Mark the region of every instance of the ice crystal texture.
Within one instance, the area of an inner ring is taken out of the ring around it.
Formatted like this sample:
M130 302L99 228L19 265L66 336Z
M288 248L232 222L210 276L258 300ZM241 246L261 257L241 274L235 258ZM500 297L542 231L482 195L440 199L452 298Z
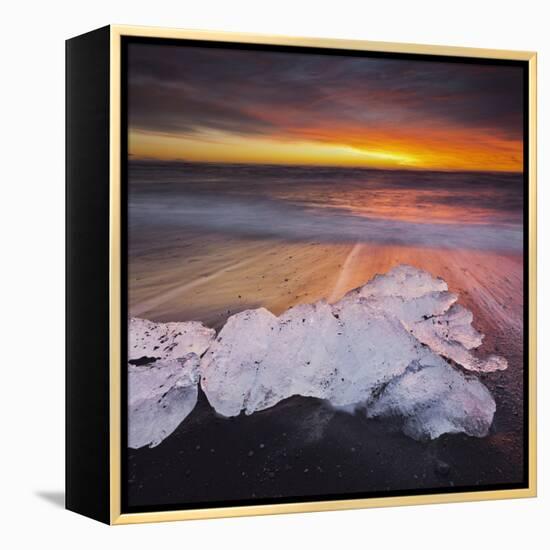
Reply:
M400 265L384 275L378 275L362 287L351 291L333 305L324 301L292 307L278 317L262 307L230 316L216 338L213 331L196 322L162 324L136 319L130 321L130 359L134 358L134 365L129 365L129 447L155 446L171 433L191 411L196 403L198 382L215 411L227 417L266 409L291 396L298 395L322 399L337 407L361 408L370 417L391 417L401 420L404 433L417 439L436 438L445 433L463 433L482 438L489 430L495 410L495 403L487 388L474 376L463 371L492 371L507 368L506 359L494 356L482 360L471 352L481 344L483 336L472 327L473 314L457 303L458 296L449 292L446 282L412 266ZM453 366L449 359L463 368Z

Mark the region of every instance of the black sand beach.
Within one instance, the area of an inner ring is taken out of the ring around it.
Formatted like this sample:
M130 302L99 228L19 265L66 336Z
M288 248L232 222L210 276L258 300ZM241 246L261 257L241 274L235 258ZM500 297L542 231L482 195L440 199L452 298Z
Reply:
M497 400L497 412L490 436L480 439L459 435L446 435L430 442L419 442L407 437L386 421L367 419L360 413L353 415L335 410L321 401L309 398L293 397L267 410L251 415L227 419L215 414L201 391L196 408L174 433L157 447L128 451L128 503L130 507L150 509L156 505L212 505L216 503L255 502L267 499L335 497L345 495L400 493L417 490L506 487L523 482L522 411L510 391L511 381L504 371L494 382L484 380Z

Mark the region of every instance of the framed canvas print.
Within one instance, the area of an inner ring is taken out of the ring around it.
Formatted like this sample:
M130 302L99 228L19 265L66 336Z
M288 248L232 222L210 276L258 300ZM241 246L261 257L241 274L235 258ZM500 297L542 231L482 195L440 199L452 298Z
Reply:
M523 52L109 26L67 41L67 508L109 524L534 496L536 492L535 371L535 93L535 53Z

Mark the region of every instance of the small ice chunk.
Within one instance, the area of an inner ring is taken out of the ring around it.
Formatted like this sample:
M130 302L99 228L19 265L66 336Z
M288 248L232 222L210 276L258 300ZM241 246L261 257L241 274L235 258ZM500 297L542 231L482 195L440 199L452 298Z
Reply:
M508 364L505 358L495 355L491 355L486 358L480 358L473 355L469 350L480 346L484 336L474 329L471 324L473 319L472 313L456 303L445 314L436 316L410 324L411 332L423 343L439 354L454 361L470 371L489 372L506 369Z
M388 383L373 402L367 408L367 417L397 417L402 419L404 433L415 439L434 439L445 433L465 433L470 436L481 437L486 436L491 425L496 408L494 400L487 388L476 378L466 376L449 365L423 366L413 363L406 373Z
M464 307L459 304L455 304L444 314L419 322L417 326L429 326L435 335L442 339L449 340L459 343L469 350L479 347L482 343L483 339L483 335L472 326L473 318L473 314Z
M128 445L131 449L146 446L154 447L174 431L193 409L197 401L198 391L197 387L199 378L199 357L194 353L190 353L184 358L166 361L159 361L151 366L128 366Z
M507 369L508 364L505 358L494 355L483 358L476 357L469 350L480 347L484 336L472 327L473 315L469 310L456 303L458 296L448 291L447 283L442 279L432 277L429 273L407 265L400 265L383 275L377 275L365 285L348 293L334 306L340 309L362 297L367 299L370 306L398 318L407 330L436 353L454 361L469 371L490 372Z
M267 310L263 308L253 310L247 310L232 316L227 320L218 337L205 355L201 363L201 386L215 410L225 416L234 416L239 414L243 409L247 409L247 403L258 379L258 372L261 362L265 356L273 333L277 325L277 318ZM274 385L272 390L266 386L266 391L276 391L278 386Z
M429 273L406 264L400 264L385 274L379 274L374 277L366 284L356 291L361 297L379 297L398 296L408 300L412 300L433 292L444 292L448 290L448 285L443 279L434 277Z
M129 337L128 348L128 361L134 361L146 356L152 360L181 358L192 352L200 356L204 353L215 336L215 331L196 321L182 322L156 323L145 319L131 318L129 322L128 333Z
M350 303L356 302L361 298L366 299L369 305L374 308L396 317L408 328L410 324L426 318L445 313L456 301L458 297L454 294L449 292L447 284L443 279L433 277L428 273L408 265L399 265L384 275L377 275L363 286L349 292L334 306L340 310Z
M129 321L128 370L128 447L137 448L147 445L153 448L174 431L193 409L197 401L198 391L200 355L204 353L215 336L215 331L197 322L183 322L157 323L145 319L133 318Z
M380 297L374 296L366 298L361 298L359 294L354 300L363 299L373 308L395 317L401 321L406 328L410 328L413 324L430 317L438 316L447 312L452 305L456 302L457 298L455 294L445 291L439 292L431 292L413 299L407 299L400 296L390 296ZM339 302L334 305L340 309L343 305ZM344 304L351 302L344 297Z

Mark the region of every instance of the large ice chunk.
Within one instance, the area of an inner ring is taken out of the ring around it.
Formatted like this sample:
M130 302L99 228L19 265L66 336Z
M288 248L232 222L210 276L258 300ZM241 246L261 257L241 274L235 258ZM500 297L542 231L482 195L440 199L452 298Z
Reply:
M434 438L444 433L464 432L474 436L487 435L495 410L495 402L488 391L476 378L468 378L408 332L399 319L371 306L368 299L359 298L343 307L331 306L324 302L292 308L278 318L264 309L245 311L230 318L201 362L201 385L210 403L219 414L232 417L243 412L249 414L267 408L293 395L309 396L324 399L338 407L366 405L369 416L402 416L405 433L416 438Z
M421 344L405 330L399 320L371 307L364 300L360 299L337 311L324 301L292 308L277 318L265 309L250 310L231 316L201 362L201 385L210 403L221 415L234 416L243 411L248 414L267 408L293 395L310 396L328 400L335 405L347 405L367 400L377 386L403 373L412 360L444 364L443 360Z

